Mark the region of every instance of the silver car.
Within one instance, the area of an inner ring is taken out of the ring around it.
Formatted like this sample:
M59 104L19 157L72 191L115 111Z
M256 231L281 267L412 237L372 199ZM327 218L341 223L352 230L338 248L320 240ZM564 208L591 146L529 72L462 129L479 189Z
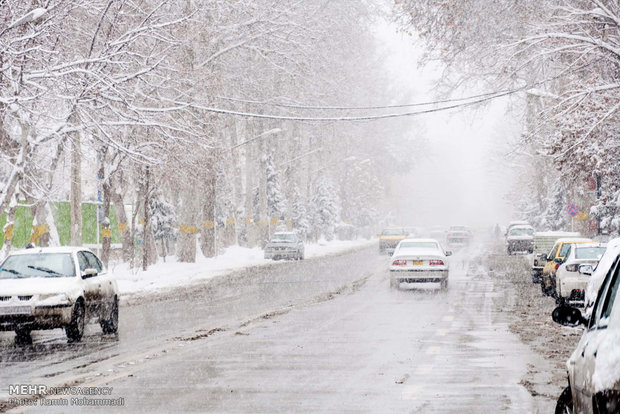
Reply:
M297 234L293 232L275 232L272 237L265 247L264 254L265 259L274 259L272 260L286 259L303 260L305 257L305 250L303 241L299 238Z

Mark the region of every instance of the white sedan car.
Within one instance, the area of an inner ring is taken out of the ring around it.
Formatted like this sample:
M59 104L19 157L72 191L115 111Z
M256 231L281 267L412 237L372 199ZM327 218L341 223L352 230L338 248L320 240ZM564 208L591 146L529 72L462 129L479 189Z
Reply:
M569 384L558 400L555 412L596 413L620 413L620 294L620 255L616 247L611 255L608 250L598 268L602 277L597 289L589 290L588 296L595 296L594 304L584 316L579 309L563 304L554 309L552 316L554 321L566 326L585 325L581 339L566 363Z
M390 283L391 287L399 287L401 283L440 283L442 289L448 288L449 265L447 257L451 255L451 251L444 251L442 247L438 241L433 239L404 239L397 246L391 259L390 272Z
M584 306L585 294L592 270L596 266L606 250L606 244L575 244L571 246L564 262L558 269L556 273L556 285L557 299L558 303L565 303L580 306ZM589 272L580 272L580 265L591 265Z
M98 320L104 333L116 333L118 328L118 290L115 280L105 271L100 260L88 249L76 247L61 247L59 248L34 248L13 252L0 264L0 331L15 331L17 342L26 343L31 342L30 331L36 330L64 328L69 341L80 341L83 335L85 323L94 317Z

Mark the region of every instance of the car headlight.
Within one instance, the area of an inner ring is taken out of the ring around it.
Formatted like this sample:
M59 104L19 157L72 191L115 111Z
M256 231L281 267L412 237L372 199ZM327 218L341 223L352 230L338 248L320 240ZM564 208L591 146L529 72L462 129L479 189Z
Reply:
M70 301L68 297L65 293L54 293L50 294L39 294L38 301L37 305L61 305L70 304Z

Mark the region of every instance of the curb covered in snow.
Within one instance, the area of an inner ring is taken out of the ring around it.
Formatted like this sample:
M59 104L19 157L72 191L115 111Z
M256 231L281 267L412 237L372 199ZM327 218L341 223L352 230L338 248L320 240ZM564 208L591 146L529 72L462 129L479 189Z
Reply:
M176 257L168 257L165 262L161 259L145 271L140 268L130 268L128 263L110 264L109 270L114 274L122 297L154 293L183 286L200 281L208 280L218 276L223 276L238 270L262 266L273 265L286 262L263 259L264 251L258 247L252 248L241 247L236 245L228 247L224 253L212 258L207 258L199 254L195 263L185 263L177 262ZM376 239L364 240L343 241L337 240L329 242L321 241L316 244L306 244L305 249L306 258L322 257L339 254L355 249L373 245L377 243Z

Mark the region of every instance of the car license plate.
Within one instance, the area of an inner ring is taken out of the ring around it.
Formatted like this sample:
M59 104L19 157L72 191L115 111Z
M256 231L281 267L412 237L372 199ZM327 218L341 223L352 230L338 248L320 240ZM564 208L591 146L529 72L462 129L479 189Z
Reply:
M0 307L0 315L28 315L32 314L32 308L29 306L6 306L4 307Z
M412 265L417 266L419 266L423 265L423 261L421 260L413 260L412 263Z

